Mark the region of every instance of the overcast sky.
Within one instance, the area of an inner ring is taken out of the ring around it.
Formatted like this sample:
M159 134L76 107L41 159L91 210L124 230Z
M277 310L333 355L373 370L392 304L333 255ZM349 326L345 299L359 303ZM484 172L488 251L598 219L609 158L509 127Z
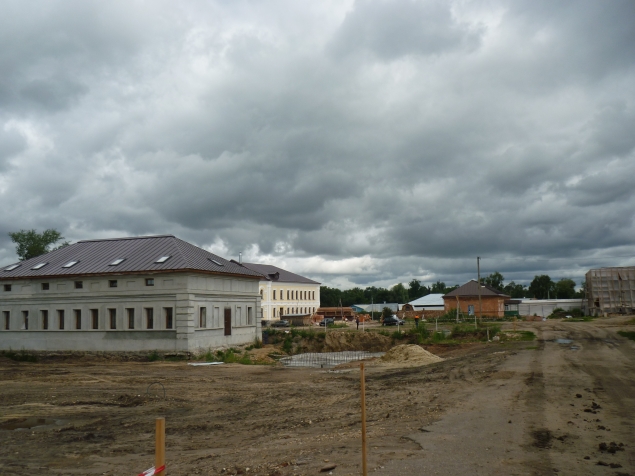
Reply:
M574 278L578 284L589 267L635 265L635 1L589 1L259 1L1 1L0 34L0 263L17 260L7 232L24 229L58 228L68 240L170 233L226 257L273 264L338 287L389 285L413 279L461 283L476 276L476 256L482 256L482 275L498 270L509 280L528 282L537 274Z

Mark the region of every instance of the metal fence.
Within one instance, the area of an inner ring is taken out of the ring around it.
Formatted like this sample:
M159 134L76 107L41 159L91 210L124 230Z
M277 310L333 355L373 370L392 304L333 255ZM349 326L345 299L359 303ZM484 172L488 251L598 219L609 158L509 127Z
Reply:
M362 360L370 358L383 356L385 352L375 352L375 353L363 351L343 351L341 352L315 353L310 353L300 354L288 357L281 358L280 361L285 367L302 367L325 368L330 368L345 363Z

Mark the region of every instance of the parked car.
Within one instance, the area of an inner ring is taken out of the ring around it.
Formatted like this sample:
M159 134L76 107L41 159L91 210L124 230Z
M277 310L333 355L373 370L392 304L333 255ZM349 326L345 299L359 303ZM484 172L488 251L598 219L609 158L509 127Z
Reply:
M281 320L276 321L271 324L271 327L290 327L290 325L289 321L283 319L279 319Z
M332 318L325 318L318 324L321 326L325 326L330 325L335 323L334 319Z
M384 326L391 326L404 325L405 323L406 322L400 319L395 315L393 315L389 317L385 317L382 324Z

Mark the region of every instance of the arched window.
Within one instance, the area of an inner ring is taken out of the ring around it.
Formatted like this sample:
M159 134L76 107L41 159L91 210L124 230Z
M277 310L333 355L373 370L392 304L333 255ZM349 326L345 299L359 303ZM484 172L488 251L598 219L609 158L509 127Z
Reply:
M263 297L263 289L260 289L260 294L262 300Z

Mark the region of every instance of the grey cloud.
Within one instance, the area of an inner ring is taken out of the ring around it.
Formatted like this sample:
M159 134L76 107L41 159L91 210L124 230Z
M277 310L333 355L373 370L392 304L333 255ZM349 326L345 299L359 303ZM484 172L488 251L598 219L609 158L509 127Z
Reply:
M370 52L384 60L391 60L407 55L434 55L464 47L472 49L478 45L479 38L478 33L469 29L467 25L460 25L452 16L449 3L434 0L430 1L398 1L390 2L357 0L340 27L328 49L338 56L348 56L354 54L359 50Z
M150 3L49 2L39 13L20 2L8 3L11 21L0 18L0 128L0 179L0 260L15 259L6 232L22 228L59 228L68 239L134 234L173 233L204 246L222 244L232 258L247 249L268 260L292 260L325 283L387 284L417 278L457 283L475 276L474 257L484 256L484 268L520 282L543 272L578 279L589 266L631 263L622 257L633 251L635 197L628 179L633 176L635 78L632 3L553 2L356 2L348 12L318 4L255 5L249 2ZM326 265L358 258L348 271Z

